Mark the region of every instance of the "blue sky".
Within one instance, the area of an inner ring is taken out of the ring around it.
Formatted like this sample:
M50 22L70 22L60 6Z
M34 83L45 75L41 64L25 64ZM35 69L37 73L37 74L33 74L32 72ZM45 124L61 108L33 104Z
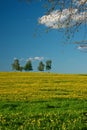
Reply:
M52 61L52 72L63 73L87 73L87 53L84 52L77 49L78 45L68 44L66 40L65 42L64 36L65 38L64 33L60 33L57 29L52 29L47 33L45 33L46 27L43 25L39 25L37 20L45 14L45 9L42 8L42 3L32 2L31 4L27 4L23 2L18 2L18 0L0 0L0 71L11 71L11 65L13 62L14 58L16 58L20 59L20 64L24 65L26 61L26 60L30 58L35 59L35 57L38 57L38 59L32 61L33 67L37 72L37 66L39 62L39 58L43 57L42 59L45 64L45 60L51 59ZM87 39L86 38L87 35L84 35L84 26L82 26L79 32L75 34L75 38L72 38L72 41L76 41L83 40L83 38ZM35 32L36 33L36 37L34 37Z

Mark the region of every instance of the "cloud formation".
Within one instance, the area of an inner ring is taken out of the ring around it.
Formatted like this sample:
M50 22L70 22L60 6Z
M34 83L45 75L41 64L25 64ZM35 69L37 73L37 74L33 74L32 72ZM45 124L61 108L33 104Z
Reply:
M15 57L12 59L16 60L17 59L21 62L25 62L30 60L33 61L39 61L44 60L44 57L34 56L36 57L30 57L26 59L24 58L17 58Z
M34 57L34 60L40 60L38 61L44 60L44 57Z
M37 57L30 57L26 60L28 61L29 60L33 61L31 60L37 61L35 60L39 61L44 60L44 57L40 57L36 56Z
M12 59L16 60L18 58L15 57Z
M69 8L65 9L61 10L63 11L57 10L51 12L47 15L45 15L38 19L38 21L40 24L44 24L46 26L50 28L56 29L63 28L71 27L82 22L85 23L83 22L87 21L87 12L86 11L80 12L79 13L78 9L72 8ZM82 1L83 2L86 0L84 0L80 0L78 4L80 5ZM85 5L87 3L86 1Z
M77 49L81 51L87 52L87 45L80 45L80 47L79 45Z

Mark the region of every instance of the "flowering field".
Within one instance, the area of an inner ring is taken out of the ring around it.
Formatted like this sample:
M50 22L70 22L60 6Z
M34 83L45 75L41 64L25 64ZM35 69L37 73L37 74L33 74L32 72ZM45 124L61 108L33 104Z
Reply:
M86 130L87 128L87 75L61 74L43 73L19 72L0 72L0 130Z

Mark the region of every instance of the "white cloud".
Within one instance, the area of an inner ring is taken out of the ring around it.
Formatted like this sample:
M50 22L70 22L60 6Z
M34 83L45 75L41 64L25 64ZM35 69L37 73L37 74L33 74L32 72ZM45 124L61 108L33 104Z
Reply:
M41 57L35 56L37 57L29 57L26 61L32 60L30 61L37 60L39 61L44 60L44 57Z
M39 61L44 60L44 57L40 57L36 56L34 57L30 57L26 59L24 58L20 58L20 59L15 57L12 59L16 60L17 59L21 62L26 62L30 60L33 61L33 60L36 61L36 60Z
M80 12L79 14L78 9L72 9L74 8L70 9L72 8L68 9L64 9L62 12L58 10L56 10L50 13L49 15L45 15L40 18L39 18L38 22L41 24L43 24L48 27L55 29L63 28L70 27L76 24L77 23L83 22L87 21L87 12Z
M14 57L13 60L16 60L18 58Z
M34 58L30 57L25 61L30 61L28 60L32 61L33 59Z
M34 60L40 60L38 61L44 60L44 57L34 57Z
M87 45L80 45L80 47L79 45L77 49L81 51L87 52Z

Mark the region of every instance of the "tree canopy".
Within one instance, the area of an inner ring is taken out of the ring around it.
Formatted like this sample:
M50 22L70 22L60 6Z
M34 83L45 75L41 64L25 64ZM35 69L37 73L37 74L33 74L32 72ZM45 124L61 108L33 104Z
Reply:
M30 60L28 61L27 62L24 67L24 70L27 71L32 71L33 70L32 66L32 62Z
M24 0L25 1L29 3L31 3L33 1L40 2L44 3L43 6L46 10L46 14L44 15L38 20L39 24L43 24L49 29L57 29L61 31L65 32L65 34L68 39L74 35L75 33L76 32L80 30L81 25L83 25L84 24L86 28L87 22L87 0ZM83 41L82 41L83 43L87 43L87 40ZM22 1L23 1L23 0L19 0ZM79 42L80 43L81 43L81 41ZM86 33L85 31L84 33Z
M40 71L44 71L44 66L45 66L43 62L41 60L39 63L38 70Z
M20 66L18 58L17 60L16 58L12 64L12 69L18 71L22 71L22 67Z
M51 60L47 60L46 63L46 70L49 70L47 71L51 70L51 66L52 62Z
M19 61L21 60L17 59L14 59L13 63L11 64L12 66L12 70L17 71L24 71L22 70L27 71L33 71L32 61L31 60L27 60L24 66L21 66ZM39 72L40 71L44 71L45 70L50 71L52 68L52 61L50 60L46 60L45 65L44 62L39 59L39 63L37 68ZM37 56L37 58L38 58L38 57ZM34 66L35 66L35 65L34 64Z

